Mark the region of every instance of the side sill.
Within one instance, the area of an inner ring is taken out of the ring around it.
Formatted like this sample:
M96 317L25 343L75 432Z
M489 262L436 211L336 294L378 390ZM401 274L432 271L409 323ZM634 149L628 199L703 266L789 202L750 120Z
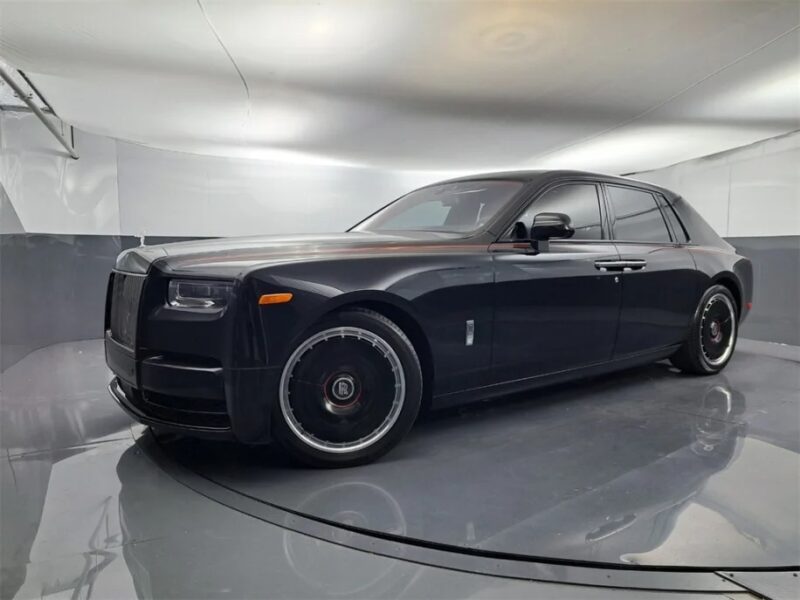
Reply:
M612 372L661 360L671 355L679 348L681 344L675 344L667 347L614 359L610 361L592 364L566 370L542 374L520 379L496 383L485 386L434 396L432 405L436 408L441 408L478 400L482 400L529 390L549 385Z

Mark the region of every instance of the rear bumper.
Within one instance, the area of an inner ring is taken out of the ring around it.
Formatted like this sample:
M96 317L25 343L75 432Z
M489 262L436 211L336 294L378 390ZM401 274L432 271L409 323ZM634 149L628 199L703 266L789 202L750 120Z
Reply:
M144 424L200 437L223 439L232 439L251 444L265 443L269 441L270 417L277 398L280 367L228 369L216 365L170 362L158 356L137 360L133 351L119 343L106 334L105 344L106 360L115 377L109 385L109 391L116 402L134 419Z

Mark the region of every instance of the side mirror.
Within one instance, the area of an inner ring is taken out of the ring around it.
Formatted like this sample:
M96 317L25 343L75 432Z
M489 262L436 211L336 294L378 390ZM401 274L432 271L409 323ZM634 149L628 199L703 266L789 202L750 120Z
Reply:
M530 231L530 236L533 241L545 241L554 238L570 238L575 233L574 229L571 225L571 220L569 216L562 213L547 212L537 214L534 218Z

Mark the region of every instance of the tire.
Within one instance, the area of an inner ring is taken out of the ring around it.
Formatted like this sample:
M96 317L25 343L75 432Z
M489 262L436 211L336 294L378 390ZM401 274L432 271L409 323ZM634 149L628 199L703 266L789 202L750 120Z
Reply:
M688 373L705 375L717 373L723 369L729 361L735 348L738 332L738 310L736 301L729 289L721 285L712 285L703 295L693 316L688 337L682 346L670 359L671 363L681 370Z
M349 467L374 461L395 446L410 430L420 409L423 379L419 360L411 341L396 324L379 313L367 309L351 308L328 316L307 331L284 365L272 421L273 438L295 459L312 467Z

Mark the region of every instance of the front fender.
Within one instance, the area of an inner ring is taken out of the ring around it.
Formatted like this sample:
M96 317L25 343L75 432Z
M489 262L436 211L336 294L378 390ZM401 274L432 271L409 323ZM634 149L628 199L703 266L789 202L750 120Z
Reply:
M291 302L258 307L255 329L262 336L266 350L266 366L282 365L303 333L326 314L347 305L364 303L389 305L415 322L437 362L435 387L441 393L483 385L490 369L493 320L493 288L494 274L491 256L485 250L473 252L407 256L399 255L317 261L301 261L263 268L244 277L243 287L252 291L240 294L241 300L255 306L261 294L288 292L294 294ZM474 344L465 344L465 327L469 320L474 324Z
M266 294L289 292L293 295L290 302L283 304L257 306L257 328L261 332L266 348L266 365L271 366L282 365L307 330L326 315L348 305L363 303L379 303L388 304L403 311L416 320L420 319L413 304L408 300L386 290L370 289L345 290L333 285L270 273L264 273L259 276L254 276L245 287L252 288L251 292L243 294L243 301L257 305L259 296Z

